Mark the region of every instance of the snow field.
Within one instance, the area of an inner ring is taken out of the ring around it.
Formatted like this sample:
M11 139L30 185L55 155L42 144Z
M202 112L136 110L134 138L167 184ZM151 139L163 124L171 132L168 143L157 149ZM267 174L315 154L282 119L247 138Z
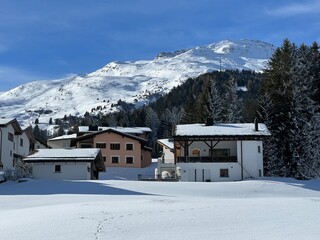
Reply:
M214 183L151 182L126 181L122 180L78 181L64 181L32 180L21 183L8 182L0 184L0 227L1 239L30 239L34 240L41 239L142 239L223 239L227 240L236 239L318 239L320 232L319 226L320 198L320 181L298 181L290 179L265 179L238 182Z

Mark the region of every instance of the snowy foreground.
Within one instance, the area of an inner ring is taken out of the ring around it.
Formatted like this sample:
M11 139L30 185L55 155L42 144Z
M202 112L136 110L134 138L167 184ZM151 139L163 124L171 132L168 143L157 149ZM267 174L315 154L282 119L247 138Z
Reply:
M299 181L291 179L271 179L223 183L193 183L171 182L145 182L122 180L72 181L31 180L19 183L13 182L7 182L0 184L0 239L26 240L63 239L69 240L112 239L133 239L137 240L164 239L228 239L232 240L267 239L320 239L320 181Z

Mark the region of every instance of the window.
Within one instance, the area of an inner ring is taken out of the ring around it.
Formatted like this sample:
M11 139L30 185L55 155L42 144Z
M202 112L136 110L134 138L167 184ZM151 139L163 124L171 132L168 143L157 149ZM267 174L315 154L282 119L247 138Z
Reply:
M96 143L96 148L106 148L106 143Z
M106 162L106 156L102 156L103 160L103 162Z
M126 163L129 164L133 164L134 160L135 159L131 156L127 157L126 158Z
M92 145L90 144L80 144L80 148L92 148Z
M213 149L212 152L212 156L215 157L229 157L230 155L230 149Z
M195 157L199 157L200 155L200 149L196 148L192 150L192 156Z
M229 173L228 169L220 169L220 177L229 177Z
M258 146L258 153L261 153L261 146Z
M111 163L116 164L120 163L119 162L119 157L117 156L111 156Z
M133 143L126 143L126 150L133 150Z
M8 135L8 140L12 142L13 142L13 134L9 132Z
M22 148L23 144L23 139L20 139L20 145Z
M120 143L111 143L110 145L110 149L113 150L120 150Z
M60 173L61 171L61 165L55 165L54 173L55 172L56 173Z

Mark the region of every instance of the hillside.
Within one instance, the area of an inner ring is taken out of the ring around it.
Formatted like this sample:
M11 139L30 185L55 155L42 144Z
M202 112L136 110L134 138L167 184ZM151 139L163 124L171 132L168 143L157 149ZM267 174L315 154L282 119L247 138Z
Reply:
M155 96L170 92L172 88L181 84L191 77L195 77L207 72L222 69L241 69L261 71L265 68L268 61L275 49L273 45L261 41L247 40L231 41L227 40L216 43L190 49L166 53L161 53L153 60L117 62L112 62L94 72L81 76L73 76L66 78L49 81L41 81L31 82L17 87L9 91L0 93L0 110L2 117L16 117L24 124L29 124L41 115L40 120L47 122L49 118L61 118L65 115L83 116L86 111L96 114L100 112L107 113L117 110L115 106L120 99L129 103L133 103L139 106L153 100Z

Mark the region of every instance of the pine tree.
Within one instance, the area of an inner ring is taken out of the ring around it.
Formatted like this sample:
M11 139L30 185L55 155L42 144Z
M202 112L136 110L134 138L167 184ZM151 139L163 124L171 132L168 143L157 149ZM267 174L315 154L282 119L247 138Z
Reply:
M224 116L224 122L229 123L235 123L240 122L241 110L241 105L237 96L237 82L235 78L231 77L225 86L226 90L224 104L224 108L223 112Z
M211 79L210 82L210 86L207 96L208 94L208 111L211 118L212 116L213 122L213 123L217 123L222 122L222 107L221 96L217 88L215 79Z
M295 174L296 170L296 166L293 162L292 158L293 154L294 130L293 115L292 84L293 79L292 72L293 62L293 57L295 46L286 39L281 48L278 48L273 55L269 63L269 68L265 71L266 76L261 87L263 99L268 99L270 102L266 105L262 107L262 113L259 114L266 117L266 123L272 135L268 143L270 148L265 152L268 154L265 159L269 162L265 163L268 166L270 175L287 176L291 176Z

